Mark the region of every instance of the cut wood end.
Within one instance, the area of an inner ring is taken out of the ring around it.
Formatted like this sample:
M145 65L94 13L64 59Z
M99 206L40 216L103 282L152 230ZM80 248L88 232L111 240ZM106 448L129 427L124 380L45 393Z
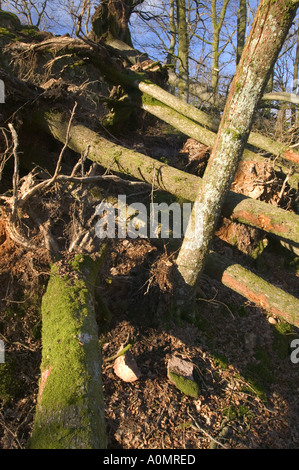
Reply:
M297 154L292 150L288 149L290 150L286 150L284 154L284 158L295 163L299 164L299 154Z
M133 356L130 352L128 352L121 356L117 357L114 363L113 367L115 374L125 382L131 382L135 381L139 379L141 375L141 373Z

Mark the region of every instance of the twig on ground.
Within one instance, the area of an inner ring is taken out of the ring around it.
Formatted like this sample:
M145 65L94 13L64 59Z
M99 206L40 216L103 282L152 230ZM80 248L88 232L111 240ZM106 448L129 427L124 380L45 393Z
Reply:
M12 215L12 221L16 220L15 219L18 200L18 195L19 173L19 166L18 147L19 143L18 142L18 136L16 131L14 127L10 122L8 126L11 132L12 137L13 141L13 147L14 163L13 184L13 194Z
M282 187L278 196L278 200L277 202L279 203L282 197L285 190L286 185L289 178L294 174L295 168L293 165L289 170L289 171L283 183Z
M190 427L196 431L198 431L200 432L208 437L219 446L225 449L228 449L228 447L223 444L219 441L217 440L201 427L189 412L188 413L189 417L191 418L194 424Z
M76 172L81 165L81 175L83 178L84 174L84 164L88 156L90 148L90 145L88 145L86 150L84 154L82 154L80 158L76 164L75 165L72 171L70 176L72 177L75 176Z
M78 103L76 102L71 113L71 114L68 125L65 141L65 143L61 151L59 156L54 174L52 178L53 182L56 179L59 173L61 168L61 164L64 153L69 143L70 137L70 132L71 126L74 116L76 108Z

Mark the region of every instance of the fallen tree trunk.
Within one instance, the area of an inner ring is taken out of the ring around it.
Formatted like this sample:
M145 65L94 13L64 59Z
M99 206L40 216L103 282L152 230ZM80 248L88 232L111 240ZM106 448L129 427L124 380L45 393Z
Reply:
M113 54L123 58L133 65L140 64L145 61L147 65L150 60L147 54L140 52L119 39L109 38L105 43L110 47ZM211 88L190 80L189 85L189 93L203 101L208 103L220 110L224 109L226 98L220 95L215 96ZM287 102L295 104L299 104L299 97L293 93L279 92L271 92L263 94L261 101L278 101ZM179 78L176 73L170 70L168 73L169 78L168 81L170 85L177 88L179 83Z
M133 81L133 77L120 73L118 77L119 82L128 85L130 84L142 92L159 101L165 106L169 107L176 111L181 115L192 120L198 124L207 128L214 133L217 133L220 122L217 118L213 118L204 112L186 103L164 90L160 87L148 81L144 81L136 75ZM281 156L291 161L299 164L299 155L289 149L286 145L273 140L256 132L251 132L248 138L248 144L255 146L270 153L277 156ZM145 59L142 55L121 41L108 41L108 43L111 49L115 54L127 59L131 63L135 64ZM205 138L211 140L211 136L207 133ZM268 93L264 99L270 99ZM107 78L109 78L109 73L107 70ZM152 112L149 107L147 112ZM203 141L199 142L209 145ZM214 135L214 141L216 136Z
M193 120L186 117L155 99L144 93L143 92L140 103L135 103L135 105L163 120L190 137L201 142L209 147L213 146L217 135L210 130L196 124ZM45 91L37 86L31 86L21 80L17 79L0 69L0 78L5 82L7 98L10 102L18 101L19 102L27 102L29 99L34 100ZM265 158L247 149L245 149L243 155L243 160L248 160L256 162L264 162ZM299 183L299 176L297 172L293 172L295 173L289 177L288 181L290 186L297 190ZM280 159L275 162L276 167L285 174L288 175L289 169ZM280 143L277 143L277 152L279 152ZM259 133L255 138L259 139ZM45 45L40 49L44 50ZM289 151L290 155L293 153ZM49 43L52 45L52 41Z
M281 92L270 92L265 94L264 94L262 98L263 101L280 101L299 105L299 97L295 93Z
M84 153L89 144L89 151L88 158L102 166L116 172L124 173L140 180L147 182L155 187L190 201L194 201L200 189L201 179L194 175L188 174L151 158L147 156L113 143L82 125L72 124L70 132L69 148L80 154ZM297 215L258 200L254 200L242 195L229 191L225 202L223 215L263 230L299 245L299 224ZM62 114L49 112L35 118L36 125L42 127L56 139L64 144L68 127L67 120Z
M213 147L216 140L216 134L210 130L201 126L193 120L181 114L174 109L166 106L157 100L143 93L142 98L142 102L139 106L146 111L167 123L186 135L209 147ZM252 138L258 146L260 140L267 141L275 154L279 155L279 151L282 150L281 144L274 142L267 138L256 133L252 133ZM249 160L255 162L265 162L265 158L245 148L243 152L242 160ZM288 179L290 186L297 190L299 186L299 174L295 172ZM289 167L285 165L281 158L276 164L282 172L286 175L289 173ZM298 155L289 150L290 161L293 157L296 164Z
M104 403L101 374L101 357L99 345L97 327L94 311L93 288L100 263L105 255L103 250L98 260L94 261L90 258L77 255L72 262L56 263L52 266L50 278L47 289L42 301L42 352L41 375L33 432L29 444L29 449L101 449L106 448L106 431L104 417Z
M226 286L258 305L267 312L279 317L299 328L299 299L298 299L279 288L274 286L252 272L240 265L239 265L212 251L208 256L208 260L205 267L205 273L221 282Z
M216 138L216 133L219 126L219 121L211 118L205 113L182 101L166 92L156 85L147 83L140 81L137 86L140 91L159 101L171 109L172 110L166 110L170 113L175 110L177 116L181 118L185 117L197 124L198 128L198 133L201 132L202 140L198 141L207 145L207 141L215 142ZM286 159L299 164L299 155L292 151L284 145L260 134L255 132L251 132L248 138L247 143L272 154L277 156L281 156ZM147 112L154 114L153 109L148 106ZM177 117L177 126L180 125L179 119ZM245 148L243 154L250 151ZM186 135L190 135L187 131L188 129L185 130Z

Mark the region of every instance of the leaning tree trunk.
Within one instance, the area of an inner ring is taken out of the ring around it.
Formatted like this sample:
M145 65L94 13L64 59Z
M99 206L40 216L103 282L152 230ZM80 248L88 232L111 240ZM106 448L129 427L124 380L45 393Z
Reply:
M106 431L104 417L104 403L101 374L101 357L94 309L93 288L100 263L104 255L104 250L99 259L95 261L88 257L77 255L72 262L58 262L53 264L47 289L42 301L42 355L41 374L33 432L29 445L30 449L106 449Z
M176 262L177 274L176 306L179 312L190 314L199 279L205 265L213 236L221 211L224 202L234 177L250 132L253 115L265 87L273 66L297 11L299 0L291 2L287 0L262 0L258 9L235 76L232 84L211 156L203 178L201 190L196 199L187 228L184 240ZM200 236L198 239L198 224L200 224Z

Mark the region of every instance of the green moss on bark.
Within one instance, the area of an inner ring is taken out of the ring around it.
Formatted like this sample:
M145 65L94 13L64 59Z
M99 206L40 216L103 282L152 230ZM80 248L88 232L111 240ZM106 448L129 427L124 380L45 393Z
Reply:
M91 448L106 448L106 436L103 407L103 396L101 376L101 358L98 337L97 325L95 319L94 310L93 287L98 265L88 257L78 256L70 263L71 267L69 274L62 275L62 268L58 262L52 266L50 280L42 302L42 340L43 350L39 391L33 434L29 444L30 448L50 449Z

